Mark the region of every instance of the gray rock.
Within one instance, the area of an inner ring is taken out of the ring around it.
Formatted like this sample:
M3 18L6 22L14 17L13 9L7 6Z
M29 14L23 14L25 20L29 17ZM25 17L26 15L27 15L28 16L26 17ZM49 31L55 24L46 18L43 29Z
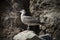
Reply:
M26 31L21 32L14 36L13 39L14 40L40 40L36 34L32 31L30 31L26 30Z

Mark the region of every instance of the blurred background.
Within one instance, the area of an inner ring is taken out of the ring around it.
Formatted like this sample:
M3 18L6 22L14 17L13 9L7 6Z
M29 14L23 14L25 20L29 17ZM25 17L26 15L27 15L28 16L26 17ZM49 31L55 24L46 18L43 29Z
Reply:
M23 24L21 21L20 16L20 12L18 12L22 9L25 9L29 16L30 13L32 16L33 17L40 21L42 23L46 23L44 25L40 25L39 27L36 26L30 27L30 30L33 30L36 34L40 34L39 35L48 33L51 34L52 38L55 40L60 40L60 34L59 36L60 30L60 0L0 0L0 40L12 40L12 37L18 33L23 31L27 29L27 25ZM35 31L35 29L36 29L36 30Z

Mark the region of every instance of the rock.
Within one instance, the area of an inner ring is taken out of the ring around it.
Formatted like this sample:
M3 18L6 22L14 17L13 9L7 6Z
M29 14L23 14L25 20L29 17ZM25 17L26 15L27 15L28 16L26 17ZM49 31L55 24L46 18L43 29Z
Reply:
M29 40L43 40L41 39L36 36L34 36L34 37L30 39L26 39Z
M47 28L44 26L42 26L42 30L45 30Z
M44 23L45 27L41 26L40 29L42 29L42 28L47 30L45 30L47 34L47 31L49 33L53 33L50 35L54 35L55 31L59 29L60 25L60 15L59 17L60 13L60 10L59 12L60 8L60 4L59 6L60 2L60 0L30 0L30 11L32 15L36 18L38 18L40 22L45 23L45 25ZM44 34L43 31L44 30L41 30L40 35L41 33ZM42 3L43 1L43 4L40 3ZM58 33L60 32L55 32ZM55 35L57 35L56 33ZM45 1L46 2L44 2L44 1ZM57 37L56 36L56 38L57 38Z
M41 30L39 34L39 35L43 35L44 33L45 32Z
M60 29L58 29L54 32L53 36L53 40L60 40Z
M36 34L32 31L30 31L26 30L26 31L21 32L14 36L13 39L14 40L40 40Z
M39 38L41 38L43 40L52 40L52 37L48 34L43 34L45 35L40 35Z

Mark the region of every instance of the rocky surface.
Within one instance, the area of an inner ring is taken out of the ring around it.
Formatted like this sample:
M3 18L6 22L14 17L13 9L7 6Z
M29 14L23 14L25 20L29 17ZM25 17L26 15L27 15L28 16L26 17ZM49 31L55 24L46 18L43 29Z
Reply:
M22 9L25 9L27 13L31 12L32 17L36 18L38 20L42 23L44 23L44 25L39 25L41 26L37 27L38 32L34 29L36 29L34 25L34 27L30 27L30 29L39 34L41 35L42 34L46 34L47 33L51 34L53 39L56 40L60 40L59 38L60 38L59 32L60 34L59 30L60 32L60 10L59 12L60 8L60 0L0 0L0 39L3 40L13 40L11 38L16 34L24 30L26 30L27 26L22 23L20 19L20 15L19 11ZM33 29L31 29L31 28L32 28ZM39 29L40 29L40 30L39 31Z
M38 36L32 31L25 30L25 31L19 33L13 37L13 40L40 40L42 39L38 38Z
M13 40L52 40L52 38L50 34L47 34L49 33L42 35L44 34L37 36L39 35L37 35L32 31L26 30L24 31L19 33L13 37Z
M56 31L59 31L60 27L59 29L60 22L59 18L60 20L60 15L59 17L60 13L59 11L60 9L60 1L58 0L30 0L30 11L33 16L34 17L38 19L39 20L41 20L39 21L46 24L40 26L40 29L41 27L43 31L44 30L46 33L50 33L54 39L57 35L60 35L56 33L60 33ZM40 34L44 33L43 34L45 33L42 31L40 32ZM55 36L54 37L54 35L55 35ZM57 40L57 39L56 38L56 40ZM59 39L58 38L58 40L59 40Z

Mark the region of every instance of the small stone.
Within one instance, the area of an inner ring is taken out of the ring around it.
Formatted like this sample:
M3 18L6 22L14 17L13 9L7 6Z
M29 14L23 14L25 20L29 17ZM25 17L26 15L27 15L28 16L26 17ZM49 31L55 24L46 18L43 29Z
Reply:
M47 28L44 26L42 26L42 30L45 30Z

